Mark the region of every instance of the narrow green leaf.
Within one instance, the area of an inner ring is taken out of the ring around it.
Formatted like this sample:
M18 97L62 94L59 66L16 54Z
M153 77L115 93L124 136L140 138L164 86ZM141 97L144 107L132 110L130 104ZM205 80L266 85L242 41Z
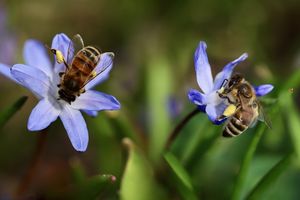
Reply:
M148 108L150 118L149 127L149 134L150 140L149 151L151 158L154 162L158 161L161 157L162 152L166 142L170 129L170 120L167 108L168 99L170 95L171 91L171 73L169 65L167 61L163 58L155 57L154 59L150 59L147 69L147 90Z
M265 124L261 124L257 129L257 130L247 150L241 165L239 173L237 179L236 184L235 184L232 196L232 200L237 200L241 199L242 190L243 190L245 183L246 178L248 174L250 165L257 146L260 140L262 135L265 130L266 126Z
M161 191L157 186L154 179L154 173L152 168L150 164L143 154L133 142L130 139L126 138L123 141L123 143L127 148L129 152L127 163L125 169L121 183L120 195L121 199L126 200L131 200L135 199L142 200L163 199Z
M85 200L94 199L100 196L104 193L110 188L113 188L113 183L117 182L116 181L116 177L112 175L98 175L87 179L80 184L77 184L77 186L74 191L74 195L73 198L76 199L81 200Z
M281 160L272 168L269 171L259 182L249 194L247 198L248 199L254 200L257 199L263 199L262 194L263 196L264 192L272 186L281 174L285 172L290 166L293 160L294 156L294 154L292 153L290 153L287 155Z
M116 134L119 139L126 137L130 138L139 145L141 143L141 139L137 133L137 132L126 116L125 117L124 112L115 111L113 111L117 113L115 117L110 117L108 118L110 123L112 124L112 127L116 129ZM110 110L109 112L111 112Z
M183 194L185 199L197 199L195 192L194 194L194 189L190 178L189 175L183 167L178 160L172 153L169 152L165 154L164 157L166 161L169 165L172 170L173 171L180 182L181 184L179 187L182 185L187 188L188 192L186 192Z
M300 117L294 102L292 98L292 95L288 92L282 92L279 99L280 99L281 105L283 109L281 110L284 112L288 129L291 135L295 150L299 158L300 158L300 136L299 132L300 128Z
M290 89L298 87L300 84L300 70L295 70L295 72L291 74L291 75L285 82L280 89L282 91L286 91L286 92Z
M26 96L24 96L20 98L11 105L1 111L0 112L0 128L2 128L9 119L23 106L26 101L28 97Z

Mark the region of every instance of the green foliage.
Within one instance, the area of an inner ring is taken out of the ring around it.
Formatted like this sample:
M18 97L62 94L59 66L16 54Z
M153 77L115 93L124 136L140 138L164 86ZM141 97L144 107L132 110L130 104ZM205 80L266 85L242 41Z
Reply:
M241 198L241 194L244 186L245 185L245 181L248 174L248 173L255 151L265 129L266 128L264 124L262 125L261 125L253 138L247 150L242 162L237 179L234 189L232 197L233 200L237 200Z
M73 189L74 194L73 199L77 199L81 200L87 199L87 200L91 199L91 200L96 198L100 196L110 188L114 187L111 185L116 182L116 177L112 175L97 175L82 181L82 183L77 185L75 189Z
M2 128L5 124L17 111L21 109L24 104L27 100L28 97L24 96L20 98L11 105L7 107L1 111L0 112L0 128Z
M262 195L270 188L282 173L286 172L291 165L294 158L295 157L293 153L289 153L283 158L273 167L269 170L267 174L256 184L255 188L251 191L246 199L254 199L252 200L258 199L262 199L263 197Z
M83 154L75 152L71 147L60 122L55 123L49 127L46 146L29 188L24 197L46 199L70 186L66 196L70 199L116 199L121 198L125 200L170 199L284 199L299 200L300 171L299 167L300 145L300 96L299 44L300 38L298 21L300 2L295 0L279 1L212 1L208 0L166 1L113 1L107 0L97 1L87 0L83 5L70 0L62 1L30 0L26 1L10 0L1 4L0 15L3 9L7 10L9 27L1 28L0 41L6 42L4 30L16 31L8 35L17 35L18 49L12 54L19 59L12 63L22 63L22 43L29 38L35 38L50 46L52 37L57 33L65 32L70 36L77 33L81 34L85 40L85 44L99 46L102 52L111 51L115 52L114 66L108 80L97 86L97 90L116 96L123 106L117 113L101 112L95 119L85 115L90 138L88 150ZM241 73L254 85L272 83L275 87L271 93L261 99L265 111L272 123L272 129L268 129L261 121L255 126L236 138L225 139L221 137L222 126L213 125L204 113L198 114L187 122L167 153L164 148L170 132L190 110L195 109L187 97L187 91L191 88L199 89L195 76L193 62L193 55L199 40L207 41L213 75L219 71L227 61L232 60L244 52L249 53L249 58L234 69ZM1 77L0 127L6 134L1 135L0 145L2 149L0 159L0 198L9 199L14 186L20 182L21 176L28 166L35 143L36 135L29 133L25 128L30 112L37 101L31 99L21 111L22 115L13 115L22 108L27 98L23 97L14 102L13 98L25 92L17 86L12 86ZM175 97L180 106L177 116L171 116L168 109L168 98ZM8 52L7 47L1 43L0 48L4 46L1 55ZM122 146L123 140L127 149L126 153Z
M139 148L138 148L130 139L126 138L122 141L128 150L128 157L125 169L121 183L120 195L121 199L126 200L138 199L140 200L163 199L162 193L158 187L155 181L154 176L154 172L152 167Z
M164 155L164 157L165 159L168 164L178 179L180 184L179 183L178 188L182 188L182 195L184 199L197 199L197 197L194 191L194 189L190 178L188 173L177 159L172 153L169 152Z
M152 159L157 162L160 157L167 139L170 128L170 121L167 108L168 100L170 96L171 78L170 74L172 73L169 66L167 61L162 58L156 58L158 57L150 59L147 68L147 94L148 98L149 110L148 109L150 119L149 122L149 139L151 149L149 150Z

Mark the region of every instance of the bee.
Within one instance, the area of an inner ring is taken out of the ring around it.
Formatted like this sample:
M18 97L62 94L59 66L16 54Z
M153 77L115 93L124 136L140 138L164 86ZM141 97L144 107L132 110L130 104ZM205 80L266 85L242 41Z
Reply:
M266 119L264 114L263 109L257 98L255 91L253 87L243 76L239 74L235 74L230 78L229 82L226 80L225 86L220 89L219 94L220 97L226 99L229 104L223 113L219 118L219 121L223 119L228 118L224 127L223 134L224 137L234 137L239 135L246 131L249 127L253 127L258 120L264 121L270 128L270 123Z
M61 51L54 49L49 49L56 57L56 62L65 64L65 71L59 73L60 79L60 83L56 86L58 86L58 100L61 99L69 103L70 104L75 101L76 97L85 92L84 86L105 70L108 67L113 63L106 63L105 67L99 64L101 60L101 55L100 50L93 46L84 46L83 40L79 34L76 34L70 42L68 47L67 58L65 59ZM110 53L110 57L114 57L114 53Z

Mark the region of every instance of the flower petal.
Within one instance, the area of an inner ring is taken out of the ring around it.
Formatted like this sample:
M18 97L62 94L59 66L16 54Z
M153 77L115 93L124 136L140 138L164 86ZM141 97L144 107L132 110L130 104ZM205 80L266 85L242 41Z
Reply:
M57 50L61 51L65 59L67 59L68 55L68 49L71 41L69 37L63 33L62 33L55 35L55 37L53 39L51 48L53 49L57 49ZM60 72L64 72L65 70L65 65L62 63L60 64L56 62L56 59L54 55L55 61L54 70L56 74Z
M88 115L92 117L96 117L98 115L98 111L86 110L81 110L84 112Z
M194 56L194 60L196 75L197 81L199 86L202 90L205 94L206 93L210 92L213 88L213 81L210 64L209 64L207 55L206 50L207 46L205 42L201 41L200 42Z
M204 103L205 95L198 91L194 89L190 89L188 93L188 97L191 102L197 105L204 105Z
M40 42L39 41L30 39L26 41L24 46L23 53L25 64L35 67L43 72L50 77L52 77L53 73L52 66L51 62L50 62L48 54L47 54L45 46Z
M261 86L254 87L256 94L256 96L261 97L259 96L263 96L267 94L273 90L274 86L270 84L265 84L263 85L259 85Z
M44 98L45 99L40 100L39 102L32 111L29 118L27 126L30 131L36 131L44 129L49 126L49 124L56 120L60 112L59 105L55 102L51 102Z
M248 56L248 55L249 54L245 53L240 56L240 57L233 61L229 63L224 67L222 71L218 73L215 79L214 86L214 90L217 90L221 88L224 81L226 79L228 80L231 76L232 72L236 65L245 60Z
M0 74L4 75L4 76L13 81L17 83L18 83L16 79L11 75L11 67L5 64L0 63Z
M99 72L99 75L92 80L85 86L86 90L87 90L94 87L96 85L107 79L109 75L110 70L112 69L113 63L114 53L110 52L106 52L106 53L101 54L101 57L99 62L94 71L98 74Z
M36 68L27 65L19 64L15 64L11 69L11 73L13 77L14 78L22 85L33 92L38 98L44 97L48 96L49 93L51 88L51 84L48 76L43 72Z
M217 120L218 117L222 115L224 111L227 106L226 104L222 103L221 103L218 105L209 104L207 105L205 110L209 118L213 123L217 125L221 124L224 120L218 121L220 120Z
M78 151L85 151L87 147L89 138L88 137L88 132L86 124L84 119L80 111L72 109L70 106L66 105L64 108L63 112L61 112L59 116L61 119L66 130L70 140L74 148Z
M110 95L96 91L92 90L87 90L87 91L78 97L71 105L72 108L79 110L90 110L94 111L107 110L115 110L120 109L120 104L116 98Z

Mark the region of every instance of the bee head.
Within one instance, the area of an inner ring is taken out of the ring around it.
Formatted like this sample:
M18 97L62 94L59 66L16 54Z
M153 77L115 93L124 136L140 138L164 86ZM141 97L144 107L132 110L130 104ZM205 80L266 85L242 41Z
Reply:
M240 83L244 80L243 76L241 74L235 73L237 74L232 75L228 84L228 87L231 88L239 84Z
M241 84L238 90L240 94L247 98L251 98L253 96L251 86L248 84Z

